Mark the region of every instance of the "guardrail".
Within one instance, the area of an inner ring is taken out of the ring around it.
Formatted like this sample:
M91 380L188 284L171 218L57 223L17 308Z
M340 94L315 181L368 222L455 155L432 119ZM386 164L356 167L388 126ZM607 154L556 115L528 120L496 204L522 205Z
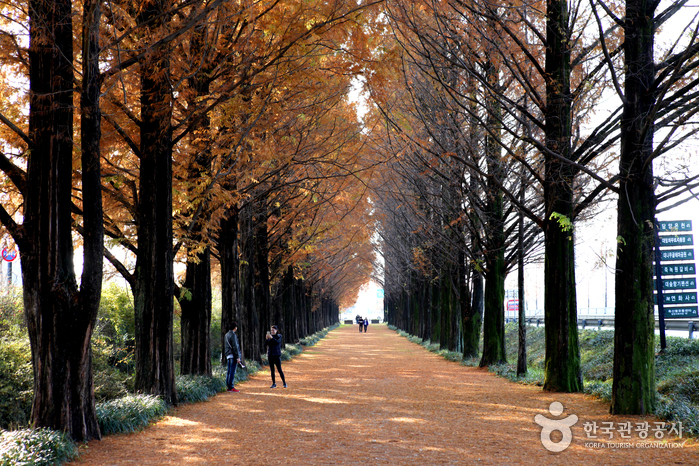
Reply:
M581 329L590 328L600 330L603 328L614 328L615 319L608 316L580 316L578 319L578 325ZM665 326L666 330L679 331L688 331L688 338L693 340L693 333L699 330L699 321L688 319L665 319ZM540 326L545 324L543 317L526 317L525 322L530 325ZM517 322L518 318L506 318L506 322ZM656 319L654 327L659 328L659 323Z

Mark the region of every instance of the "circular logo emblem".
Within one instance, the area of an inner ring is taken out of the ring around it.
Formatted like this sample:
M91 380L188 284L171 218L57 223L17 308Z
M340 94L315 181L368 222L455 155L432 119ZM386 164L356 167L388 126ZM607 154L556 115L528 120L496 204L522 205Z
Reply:
M8 250L7 248L3 248L2 253L2 258L6 261L11 262L16 259L17 255L17 254L16 250Z

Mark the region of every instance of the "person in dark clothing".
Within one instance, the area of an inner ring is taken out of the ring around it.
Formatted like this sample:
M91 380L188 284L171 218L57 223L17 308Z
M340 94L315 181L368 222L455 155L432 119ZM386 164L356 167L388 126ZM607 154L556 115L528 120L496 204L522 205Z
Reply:
M228 332L226 334L224 338L224 355L227 360L227 375L226 379L227 391L232 392L239 392L234 385L234 379L237 366L241 361L241 356L240 349L236 333L237 329L237 322L230 322L227 327Z
M276 325L273 325L267 334L265 343L268 348L268 359L271 371L272 383L271 388L276 388L275 375L275 365L278 370L284 387L287 388L285 377L281 367L281 353L282 335L278 333L278 329Z
M363 323L364 329L364 334L365 332L366 334L369 322L368 316L367 318L365 318Z
M361 333L363 328L364 322L363 318L361 317L357 317L357 322L359 326L359 332Z

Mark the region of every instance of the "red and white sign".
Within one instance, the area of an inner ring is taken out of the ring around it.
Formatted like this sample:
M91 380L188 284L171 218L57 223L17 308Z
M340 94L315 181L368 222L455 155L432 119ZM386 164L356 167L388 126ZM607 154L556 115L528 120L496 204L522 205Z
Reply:
M2 253L2 259L6 261L10 262L14 261L17 258L17 254L16 250L10 250L7 248L3 248Z
M510 312L518 312L519 308L519 304L518 299L511 299L507 301L507 311Z

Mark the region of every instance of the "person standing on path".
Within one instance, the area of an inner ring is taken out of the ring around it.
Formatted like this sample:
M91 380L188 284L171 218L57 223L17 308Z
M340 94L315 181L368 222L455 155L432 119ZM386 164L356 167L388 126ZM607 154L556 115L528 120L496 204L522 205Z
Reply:
M227 359L227 372L226 383L228 392L239 392L234 385L235 381L234 379L237 366L241 361L240 349L236 333L237 329L237 323L235 322L228 323L227 332L224 339L224 353Z
M284 387L287 388L285 377L281 367L281 351L282 335L278 333L278 329L276 325L272 325L270 332L267 332L265 344L268 346L268 359L271 371L272 384L270 388L276 388L275 375L275 365L278 370Z
M363 326L364 322L362 318L363 317L358 316L357 318L357 322L359 326L359 333L363 332L362 331Z
M364 333L366 333L368 328L369 320L367 316L364 320Z

